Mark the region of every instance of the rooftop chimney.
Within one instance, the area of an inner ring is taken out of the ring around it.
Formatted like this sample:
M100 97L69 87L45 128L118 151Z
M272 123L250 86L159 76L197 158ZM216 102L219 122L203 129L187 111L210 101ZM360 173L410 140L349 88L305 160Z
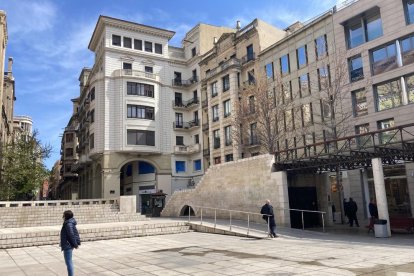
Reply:
M240 20L237 20L236 25L236 29L239 30L241 29L241 25Z
M14 58L10 57L8 59L8 72L7 74L10 78L12 75L12 71L13 59Z
M218 42L217 37L214 37L214 41L213 39L214 43L215 44Z

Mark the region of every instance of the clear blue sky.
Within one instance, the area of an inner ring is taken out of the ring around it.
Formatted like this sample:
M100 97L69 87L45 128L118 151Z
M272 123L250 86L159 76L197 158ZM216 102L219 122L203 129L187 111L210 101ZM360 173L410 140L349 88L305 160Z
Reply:
M99 15L105 15L144 24L172 30L177 33L170 42L173 46L180 46L180 42L186 32L199 22L221 26L234 27L236 20L240 20L243 26L255 18L259 18L280 28L284 28L298 20L303 22L322 13L336 4L337 0L267 0L253 1L249 0L219 1L214 0L202 1L162 1L116 0L0 0L0 9L6 10L9 38L5 57L13 56L14 60L13 72L16 80L16 90L15 115L27 115L33 118L34 128L38 130L42 143L48 143L54 148L51 157L45 161L48 168L52 167L55 161L60 158L60 136L70 117L72 110L71 99L79 96L79 85L78 78L82 67L93 67L93 53L86 49Z

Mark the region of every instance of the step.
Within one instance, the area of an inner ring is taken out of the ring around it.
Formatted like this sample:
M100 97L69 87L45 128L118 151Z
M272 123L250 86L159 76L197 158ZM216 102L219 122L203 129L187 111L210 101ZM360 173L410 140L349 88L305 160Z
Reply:
M111 223L89 224L80 224L77 226L82 242L110 239L115 239L137 237L143 236L160 235L183 233L190 232L190 226L185 222L172 222L168 221L162 222L141 221L137 222L121 222ZM45 226L43 227L6 228L0 229L0 249L14 248L19 247L49 245L54 245L59 244L60 240L59 236L60 232L61 226Z

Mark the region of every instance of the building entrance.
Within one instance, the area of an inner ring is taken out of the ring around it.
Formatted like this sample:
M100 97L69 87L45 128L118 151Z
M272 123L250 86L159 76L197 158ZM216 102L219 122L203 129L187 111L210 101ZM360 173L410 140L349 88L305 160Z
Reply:
M314 211L318 211L317 202L317 194L316 187L288 187L289 199L289 203L290 209L310 210ZM319 226L319 218L317 213L304 212L304 224L305 228ZM302 212L290 210L291 228L302 228Z

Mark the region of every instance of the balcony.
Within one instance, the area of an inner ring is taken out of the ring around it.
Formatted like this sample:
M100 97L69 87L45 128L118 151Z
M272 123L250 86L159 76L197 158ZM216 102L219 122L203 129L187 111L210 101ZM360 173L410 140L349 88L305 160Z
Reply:
M231 58L222 64L213 69L212 69L206 73L206 78L209 78L215 75L220 73L228 68L233 67L241 67L241 62L239 59L235 58Z
M187 87L198 82L198 76L192 76L191 78L187 80L177 79L173 79L172 82L172 86L179 87Z
M193 98L187 101L177 100L173 100L172 103L174 109L190 109L194 107L197 107L199 103L199 99L196 97L197 98Z
M250 135L248 144L245 144L245 147L255 147L260 146L260 142L257 136L251 136Z
M143 79L147 79L157 81L159 81L159 76L155 74L142 71L135 70L129 69L119 69L114 71L114 76L117 77L125 77L123 76L130 77L134 77Z
M243 65L251 61L254 61L256 59L254 51L253 53L251 53L243 57L242 57L241 61L242 65Z
M196 119L188 122L174 122L173 125L174 130L189 130L200 126L199 121L200 120Z
M191 154L200 152L201 148L200 144L195 144L193 145L188 146L182 145L176 145L174 148L174 153L177 154Z
M208 123L204 123L202 126L202 130L205 131L207 131L209 128L209 124Z

